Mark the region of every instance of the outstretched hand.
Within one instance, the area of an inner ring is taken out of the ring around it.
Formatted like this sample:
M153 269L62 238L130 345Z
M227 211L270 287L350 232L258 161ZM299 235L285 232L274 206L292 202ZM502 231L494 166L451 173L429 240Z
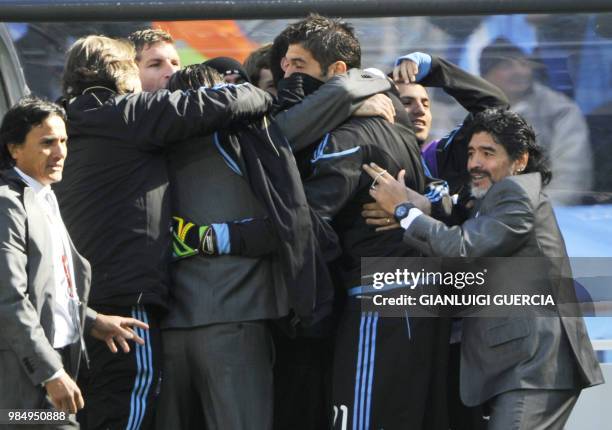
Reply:
M94 323L91 331L91 335L96 338L105 342L111 352L116 353L118 350L115 341L121 346L122 350L127 354L130 350L127 340L132 340L140 345L144 345L144 340L136 334L133 328L139 328L148 330L149 326L145 323L137 319L112 315L97 314L97 317Z

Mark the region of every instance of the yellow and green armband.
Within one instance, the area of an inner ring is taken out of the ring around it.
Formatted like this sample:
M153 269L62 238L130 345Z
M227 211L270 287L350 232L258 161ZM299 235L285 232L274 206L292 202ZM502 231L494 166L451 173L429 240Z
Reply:
M172 257L174 261L200 254L211 256L218 255L215 231L211 226L205 225L200 226L178 216L173 216L172 235Z

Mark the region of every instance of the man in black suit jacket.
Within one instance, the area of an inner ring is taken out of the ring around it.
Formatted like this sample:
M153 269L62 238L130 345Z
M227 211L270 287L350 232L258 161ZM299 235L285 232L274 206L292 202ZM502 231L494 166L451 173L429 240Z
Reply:
M531 127L516 113L491 108L477 115L471 124L467 166L470 176L471 191L476 200L473 216L461 225L450 227L426 215L417 206L426 209L423 199L376 165L363 167L376 181L370 193L385 210L393 214L404 229L404 242L430 256L449 257L522 257L549 259L557 273L567 273L567 252L549 200L541 188L550 181L551 175L535 142L535 135ZM582 388L602 383L603 378L571 289L551 279L547 286L551 290L555 304L555 317L503 318L464 318L462 338L461 389L462 401L469 406L486 404L490 411L489 429L562 429L565 424Z

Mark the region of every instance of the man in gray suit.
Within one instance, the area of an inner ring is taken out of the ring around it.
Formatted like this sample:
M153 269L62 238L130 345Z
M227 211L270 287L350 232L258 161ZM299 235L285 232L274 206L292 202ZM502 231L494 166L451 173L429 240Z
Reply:
M0 409L54 408L72 415L84 406L84 401L79 388L74 381L84 344L82 340L84 330L106 343L111 351L117 352L116 341L124 351L129 351L128 339L143 343L131 327L147 328L146 324L134 319L98 314L86 306L90 280L90 267L88 262L78 254L63 225L51 184L61 180L64 161L67 153L66 114L60 106L34 98L25 98L7 112L0 127L2 166L0 173L0 327ZM79 427L74 418L70 418L67 428Z
M536 145L533 129L517 114L507 111L491 109L478 114L471 125L467 167L471 178L471 191L476 200L475 214L460 226L449 227L423 213L423 199L375 165L363 167L376 181L370 193L388 213L393 213L405 231L404 242L430 256L451 257L527 257L533 260L547 258L557 273L566 270L567 252L550 203L541 188L550 181L551 175L543 159L540 147ZM577 306L571 283L563 285L551 279L547 283L556 304L554 317L530 316L526 318L465 318L463 322L461 372L461 398L468 407L484 403L490 410L489 429L499 430L518 429L562 429L582 389L604 382L602 375Z

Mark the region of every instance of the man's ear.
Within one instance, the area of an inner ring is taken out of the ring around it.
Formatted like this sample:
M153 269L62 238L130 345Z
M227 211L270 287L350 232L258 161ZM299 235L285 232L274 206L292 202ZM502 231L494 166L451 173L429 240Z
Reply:
M529 155L529 154L526 150L514 163L514 174L521 174L525 169L528 163Z
M337 61L335 62L329 66L328 71L328 76L334 76L334 75L346 73L348 69L346 63L342 61Z
M280 63L280 67L283 72L287 72L286 71L288 67L288 63L289 63L286 57L285 56L281 58Z
M17 145L12 143L6 145L8 151L11 157L16 161L18 156L21 145Z

